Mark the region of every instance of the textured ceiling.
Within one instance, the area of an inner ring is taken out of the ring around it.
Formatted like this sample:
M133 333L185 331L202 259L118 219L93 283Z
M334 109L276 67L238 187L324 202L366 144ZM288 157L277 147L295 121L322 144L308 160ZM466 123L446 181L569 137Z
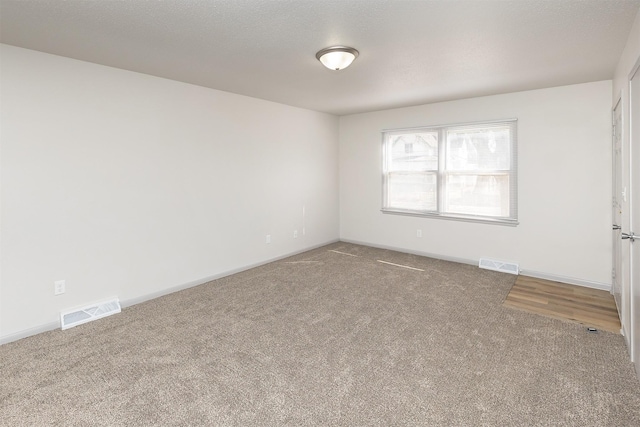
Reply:
M0 42L12 45L213 88L338 115L500 93L610 79L640 5L640 0L365 0L239 0L91 1L69 0L18 1L0 0ZM334 44L354 46L361 54L351 67L339 72L328 71L315 58L316 51Z

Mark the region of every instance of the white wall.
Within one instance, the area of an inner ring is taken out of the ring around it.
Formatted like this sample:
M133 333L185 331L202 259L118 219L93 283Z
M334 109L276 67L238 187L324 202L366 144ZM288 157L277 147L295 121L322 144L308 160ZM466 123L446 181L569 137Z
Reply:
M623 170L622 176L623 186L630 188L631 184L629 161L631 157L630 142L630 118L629 109L630 105L629 76L640 57L640 10L637 15L623 52L616 68L613 83L613 89L612 110L620 99L622 105L622 114L623 128L622 132L623 142ZM629 244L623 242L621 255L622 261L622 287L621 298L622 302L621 313L621 320L622 326L625 331L625 338L630 346L631 319L631 305L630 248ZM630 199L622 202L622 231L627 232L632 231L630 223ZM638 312L634 317L640 320L640 306ZM633 197L640 197L636 192ZM640 372L640 368L636 370Z
M611 154L610 119L611 81L591 83L470 99L340 117L340 239L475 263L482 257L518 262L524 274L561 279L568 282L609 289L611 284ZM518 192L519 225L514 227L385 214L381 213L381 130L387 129L513 118L518 118ZM416 229L422 229L424 238L416 238Z
M338 239L338 119L334 116L1 44L1 224L0 341L6 341L54 326L61 311L117 295L124 303L137 301L181 287ZM54 297L54 280L66 279L66 294ZM272 235L272 244L265 245L265 235ZM304 205L306 234L302 235ZM293 240L293 229L301 233Z

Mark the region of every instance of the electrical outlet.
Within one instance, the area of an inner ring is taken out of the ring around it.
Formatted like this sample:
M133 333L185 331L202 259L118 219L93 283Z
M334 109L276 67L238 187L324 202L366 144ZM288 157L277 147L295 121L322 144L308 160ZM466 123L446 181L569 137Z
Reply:
M57 295L64 294L66 289L66 281L64 280L57 280L59 281L54 281L54 295Z
M293 237L295 240L298 236L298 230L294 230L293 233Z
M266 235L265 242L266 244L270 244L271 242L271 235Z
M417 229L416 233L416 237L418 238L422 238L422 231L421 229Z

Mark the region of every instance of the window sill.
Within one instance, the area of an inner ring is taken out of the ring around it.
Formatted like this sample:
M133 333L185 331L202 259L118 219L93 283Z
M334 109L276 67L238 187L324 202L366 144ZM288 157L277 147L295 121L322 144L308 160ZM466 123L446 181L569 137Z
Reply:
M431 213L415 211L395 209L381 209L382 214L386 214L421 217L427 218L447 220L466 222L516 227L519 223L517 220L504 218L494 218L477 216L449 214Z

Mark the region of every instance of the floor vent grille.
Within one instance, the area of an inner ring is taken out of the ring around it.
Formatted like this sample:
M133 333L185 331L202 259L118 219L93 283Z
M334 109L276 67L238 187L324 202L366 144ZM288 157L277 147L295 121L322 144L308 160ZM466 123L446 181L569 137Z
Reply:
M515 263L504 262L500 261L483 258L481 258L479 262L479 268L497 271L511 274L518 275L519 273L519 265Z
M121 308L118 298L113 299L96 304L90 305L83 308L65 312L61 312L61 329L63 330L111 315L116 314L121 312Z

